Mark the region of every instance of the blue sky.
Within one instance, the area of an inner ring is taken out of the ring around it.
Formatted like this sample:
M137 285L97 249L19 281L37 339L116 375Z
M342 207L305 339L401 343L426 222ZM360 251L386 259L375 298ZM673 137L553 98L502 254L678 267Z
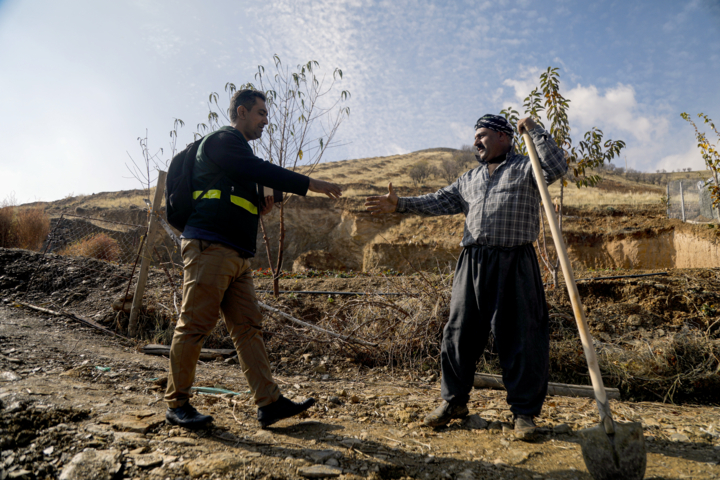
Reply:
M345 74L340 86L351 92L351 114L336 136L341 146L329 151L326 161L403 153L431 147L459 147L472 141L474 121L484 113L495 113L509 105L519 106L547 66L560 66L564 93L571 101L570 118L574 139L595 125L609 137L626 141L628 147L618 164L646 171L703 166L689 125L678 114L704 112L720 123L720 3L716 0L666 1L372 1L313 1L297 0L185 2L181 1L0 1L0 133L4 150L0 160L0 200L13 192L18 201L54 200L68 195L137 188L140 184L127 173L128 154L141 158L137 139L147 132L151 148L167 147L174 117L187 122L178 139L182 145L190 141L196 124L207 119L207 94L222 91L226 82L250 82L258 64L270 66L276 53L289 65L316 59L327 74L339 66Z

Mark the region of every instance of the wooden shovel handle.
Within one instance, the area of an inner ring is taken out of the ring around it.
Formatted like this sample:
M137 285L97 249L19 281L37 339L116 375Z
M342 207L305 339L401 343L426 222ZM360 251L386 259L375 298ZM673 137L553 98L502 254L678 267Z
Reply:
M528 133L522 133L531 160L534 174L541 196L544 208L549 221L551 231L571 301L583 348L585 354L596 399L599 404L606 405L605 409L601 408L601 419L605 424L605 418L609 412L607 405L607 397L600 371L595 351L578 291L564 241L560 231L557 219L550 196L547 185L533 141Z

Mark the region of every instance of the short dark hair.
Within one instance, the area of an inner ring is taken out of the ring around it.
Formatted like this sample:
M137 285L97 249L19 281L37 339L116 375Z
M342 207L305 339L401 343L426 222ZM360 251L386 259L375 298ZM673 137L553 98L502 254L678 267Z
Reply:
M267 97L260 91L249 89L243 89L235 92L230 101L229 112L230 119L233 123L237 118L237 108L242 105L249 111L252 109L258 98L265 102Z

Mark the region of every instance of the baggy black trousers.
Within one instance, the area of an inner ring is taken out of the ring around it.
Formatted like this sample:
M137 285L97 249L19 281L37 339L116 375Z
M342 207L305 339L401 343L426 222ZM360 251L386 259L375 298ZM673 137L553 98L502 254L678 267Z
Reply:
M443 331L441 359L442 377L442 398L450 403L467 403L472 386L477 362L483 353L491 328L493 333L507 392L507 401L515 415L539 415L546 395L549 372L549 316L537 258L532 243L516 247L476 246L465 247L460 255L454 277L449 319Z

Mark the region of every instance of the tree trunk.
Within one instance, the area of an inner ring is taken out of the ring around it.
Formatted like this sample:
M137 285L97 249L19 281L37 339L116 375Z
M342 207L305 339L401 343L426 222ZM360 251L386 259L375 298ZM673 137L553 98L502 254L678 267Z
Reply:
M282 270L283 256L285 232L284 221L284 201L280 206L280 216L279 237L278 248L277 265L274 272L273 279L273 293L275 297L279 297L279 280Z

